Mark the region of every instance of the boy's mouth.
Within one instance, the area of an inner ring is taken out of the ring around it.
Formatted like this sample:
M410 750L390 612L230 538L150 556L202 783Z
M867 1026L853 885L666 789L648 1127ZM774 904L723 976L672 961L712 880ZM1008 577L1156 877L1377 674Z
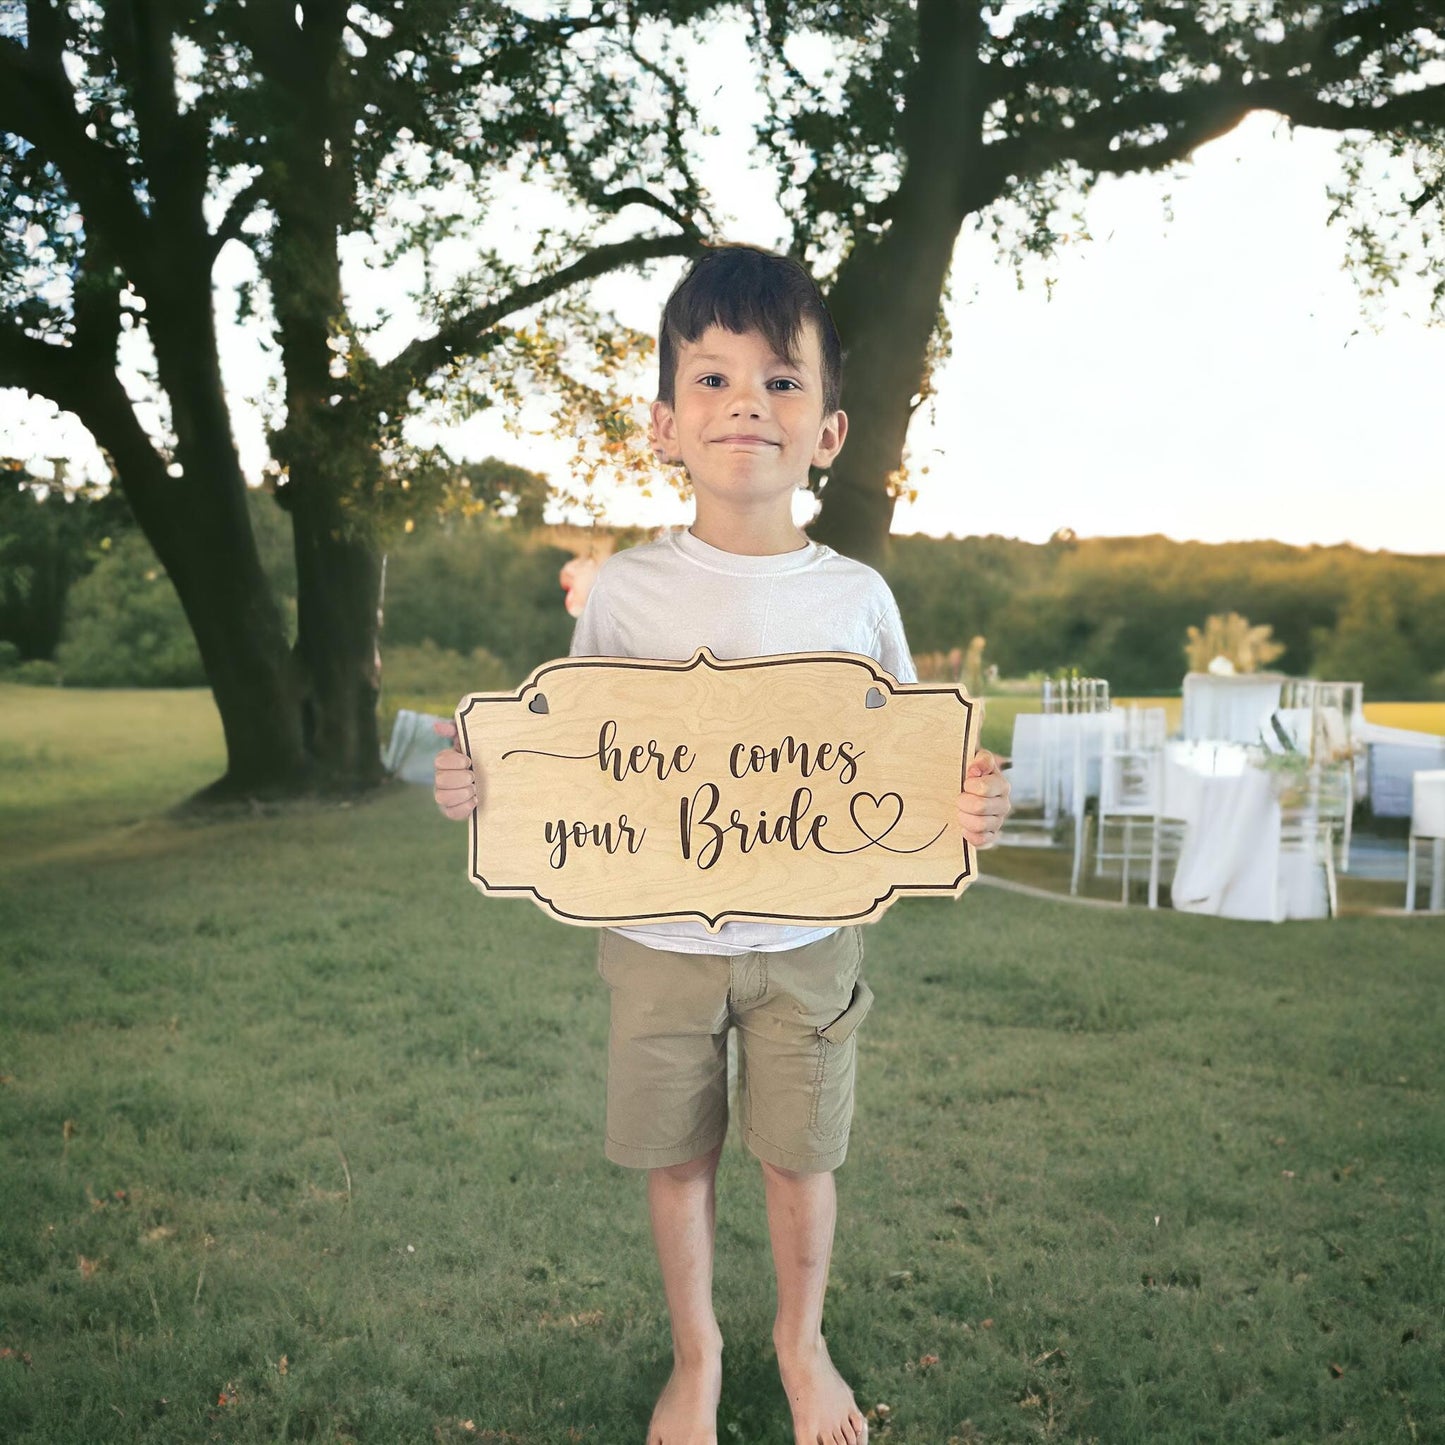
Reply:
M744 445L777 446L778 443L767 437L749 434L735 434L721 437L717 439L719 444L732 445Z

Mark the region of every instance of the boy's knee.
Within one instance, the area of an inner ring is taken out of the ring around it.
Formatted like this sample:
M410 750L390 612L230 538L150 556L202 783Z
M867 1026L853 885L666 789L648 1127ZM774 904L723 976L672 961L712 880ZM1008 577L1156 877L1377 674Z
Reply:
M719 1145L707 1153L679 1164L658 1167L650 1172L665 1177L674 1183L685 1184L709 1177L715 1173L723 1147Z
M795 1170L776 1165L764 1159L759 1160L765 1180L775 1180L785 1185L815 1178L824 1173L830 1174L831 1170L819 1171Z

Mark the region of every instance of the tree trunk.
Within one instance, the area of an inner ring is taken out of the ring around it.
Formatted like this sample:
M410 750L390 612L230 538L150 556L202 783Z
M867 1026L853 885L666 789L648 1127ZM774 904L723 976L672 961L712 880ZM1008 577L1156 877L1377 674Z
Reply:
M112 364L96 366L86 396L73 407L111 459L133 514L175 587L195 637L221 720L227 748L227 772L207 793L218 797L292 793L303 785L306 771L296 691L283 621L259 559L218 374L207 374L205 338L185 331L209 329L209 305L179 330L169 327L163 314L151 318L158 357L189 356L192 362L179 400L173 400L181 475L172 477L137 419Z
M279 610L257 555L242 492L237 509L217 506L214 491L197 488L194 505L176 505L166 510L160 531L147 531L173 581L197 642L222 723L227 749L226 774L205 792L208 797L281 796L303 791L310 779L298 705L298 688Z
M842 404L850 422L846 442L822 489L820 512L809 529L811 537L841 552L876 565L884 561L895 502L893 482L901 465L908 428L924 379L925 361L959 226L953 207L927 195L911 198L911 205L873 247L855 249L845 261L828 300L846 350L846 365Z
M887 227L873 242L856 244L840 268L828 299L847 356L842 406L849 418L848 439L821 492L821 508L810 535L846 554L874 564L884 562L909 423L921 397L928 353L962 220L983 198L978 191L983 147L979 140L984 104L979 48L983 25L981 8L948 0L918 0L917 66L908 87L901 131L907 165L887 208Z
M199 232L185 245L173 234L172 283L152 298L148 313L161 385L170 400L180 477L164 477L165 486L126 487L137 517L176 587L194 632L222 720L227 743L227 772L206 794L218 797L292 793L306 786L308 770L298 709L298 692L282 617L261 565L252 527L221 374L211 290L209 252ZM152 446L145 451L160 466Z
M346 790L376 786L382 778L377 716L380 683L378 638L381 554L364 536L349 532L326 487L305 483L297 488L291 508L298 581L298 630L296 653L306 683L302 706L303 737L321 783L328 788Z
M287 390L286 426L271 438L275 457L287 470L279 498L292 517L298 582L297 662L304 677L303 735L323 787L345 790L375 786L382 778L377 716L379 685L378 621L382 556L368 512L382 480L374 442L378 401L366 391L371 365L349 323L341 279L339 239L351 212L350 178L344 167L330 165L329 136L340 146L349 121L337 95L346 85L336 66L337 49L318 42L313 51L292 56L303 124L285 127L276 138L285 169L272 177L271 193L277 220L274 244L265 268L271 284ZM340 336L350 345L345 374L332 375L339 356L331 345Z

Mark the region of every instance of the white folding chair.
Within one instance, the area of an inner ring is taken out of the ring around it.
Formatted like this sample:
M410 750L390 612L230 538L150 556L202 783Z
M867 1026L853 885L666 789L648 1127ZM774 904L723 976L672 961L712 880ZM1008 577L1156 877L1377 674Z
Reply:
M1274 917L1281 917L1279 894L1283 861L1286 855L1303 853L1324 870L1329 917L1338 915L1338 895L1335 851L1337 838L1346 826L1353 808L1353 779L1348 763L1310 766L1301 784L1281 798L1279 852L1273 882Z
M1177 858L1184 830L1184 822L1166 817L1164 790L1165 709L1161 708L1125 708L1112 713L1105 737L1100 772L1095 853L1096 876L1103 875L1105 861L1121 864L1121 898L1127 903L1132 863L1148 861L1148 907L1157 908L1161 861L1166 857ZM1117 847L1110 847L1110 822L1117 825L1120 835Z
M1406 910L1411 912L1415 906L1416 880L1416 846L1419 841L1429 841L1432 846L1432 862L1429 912L1439 912L1445 904L1445 770L1416 771L1412 780L1412 809L1407 859Z

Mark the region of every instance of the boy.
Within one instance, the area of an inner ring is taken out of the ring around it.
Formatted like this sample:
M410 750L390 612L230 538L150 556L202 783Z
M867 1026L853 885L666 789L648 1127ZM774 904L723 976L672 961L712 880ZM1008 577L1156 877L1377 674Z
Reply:
M798 1445L860 1445L868 1431L851 1391L832 1364L820 1328L835 1219L834 1169L844 1160L852 1111L856 1029L873 997L860 978L861 930L730 923L711 936L698 922L675 922L601 931L598 967L611 992L606 1147L615 1163L647 1169L652 1226L672 1328L675 1368L654 1409L646 1445L715 1445L723 1343L711 1304L715 1173L727 1124L726 1032L738 1029L740 1113L745 1142L761 1162L779 1297L773 1337ZM691 529L615 555L601 569L575 631L571 654L686 659L704 643L720 658L832 650L867 654L903 682L916 679L895 601L877 572L809 541L792 520L792 498L813 467L831 465L845 439L839 338L811 276L792 260L747 247L720 247L697 260L665 307L659 338L660 384L651 415L658 454L688 467L697 515ZM961 833L975 848L993 844L1009 808L1008 787L990 754L979 752L958 802ZM468 759L454 750L437 756L435 797L448 817L468 817L484 780L474 783Z

